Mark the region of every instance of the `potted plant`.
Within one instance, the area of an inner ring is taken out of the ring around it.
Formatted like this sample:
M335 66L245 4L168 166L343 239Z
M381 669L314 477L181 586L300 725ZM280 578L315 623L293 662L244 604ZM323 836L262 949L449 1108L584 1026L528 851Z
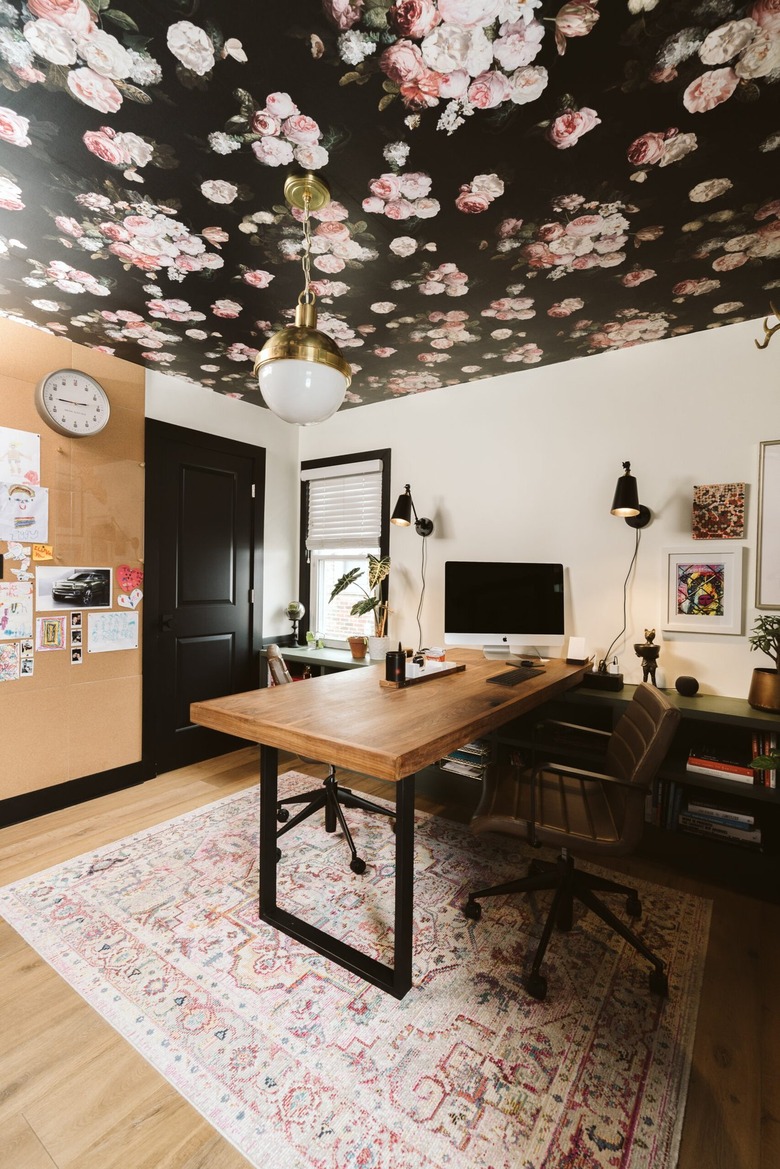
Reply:
M780 656L780 614L764 614L756 619L753 631L749 637L751 651L758 650L767 655L774 663L774 667L758 667L754 668L748 696L748 703L756 709L780 713L780 674L778 667Z
M361 635L354 635L347 638L353 660L364 660L368 643L368 638Z
M357 583L364 570L360 568L353 569L341 576L334 586L329 599L332 600L354 584L364 596L355 602L350 610L351 616L364 616L373 613L375 632L374 636L368 638L369 657L374 660L384 660L387 647L385 634L389 609L387 601L382 598L381 586L388 576L390 569L390 560L389 556L379 557L368 554L368 589Z

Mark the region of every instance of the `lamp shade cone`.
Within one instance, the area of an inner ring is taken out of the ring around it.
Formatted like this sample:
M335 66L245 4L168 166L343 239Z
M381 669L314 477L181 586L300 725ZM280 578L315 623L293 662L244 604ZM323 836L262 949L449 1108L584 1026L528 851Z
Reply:
M408 489L400 495L397 502L391 518L391 522L400 526L408 526L411 524L412 512L412 501L410 493Z
M611 514L624 517L637 516L640 511L636 478L627 472L618 479L611 508Z

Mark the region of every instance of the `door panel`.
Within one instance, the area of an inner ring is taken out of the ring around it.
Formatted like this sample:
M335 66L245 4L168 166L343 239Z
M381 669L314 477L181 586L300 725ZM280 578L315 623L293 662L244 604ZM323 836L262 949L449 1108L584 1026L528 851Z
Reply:
M255 688L258 676L257 653L262 637L259 629L264 467L264 451L249 445L151 421L147 425L147 527L144 662L144 758L159 773L228 751L245 743L192 724L188 719L190 702Z

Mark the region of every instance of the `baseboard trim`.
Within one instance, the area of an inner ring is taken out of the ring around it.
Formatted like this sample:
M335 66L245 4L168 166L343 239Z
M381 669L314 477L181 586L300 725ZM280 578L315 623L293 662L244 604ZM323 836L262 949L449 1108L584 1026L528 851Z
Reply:
M154 772L141 761L135 763L8 798L0 802L0 828L9 826L88 801L97 797L137 785L153 777Z

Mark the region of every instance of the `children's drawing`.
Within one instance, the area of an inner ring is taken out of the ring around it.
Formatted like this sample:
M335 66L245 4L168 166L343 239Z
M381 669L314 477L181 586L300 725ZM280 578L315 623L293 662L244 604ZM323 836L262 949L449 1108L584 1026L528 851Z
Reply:
M40 438L38 434L0 426L0 482L23 481L34 485L40 482Z
M0 539L11 541L23 539L45 541L48 537L48 489L22 482L2 482L0 486Z
M66 648L67 635L66 630L66 618L63 616L36 618L36 648L41 651L47 651L62 650Z
M18 582L0 582L0 642L24 638L31 638L33 634L33 593L31 584Z
M19 668L20 663L19 644L17 641L12 643L0 645L0 682L10 681L18 679L20 675Z
M87 614L88 624L87 648L89 653L112 652L122 650L137 649L139 622L137 612L91 612Z

